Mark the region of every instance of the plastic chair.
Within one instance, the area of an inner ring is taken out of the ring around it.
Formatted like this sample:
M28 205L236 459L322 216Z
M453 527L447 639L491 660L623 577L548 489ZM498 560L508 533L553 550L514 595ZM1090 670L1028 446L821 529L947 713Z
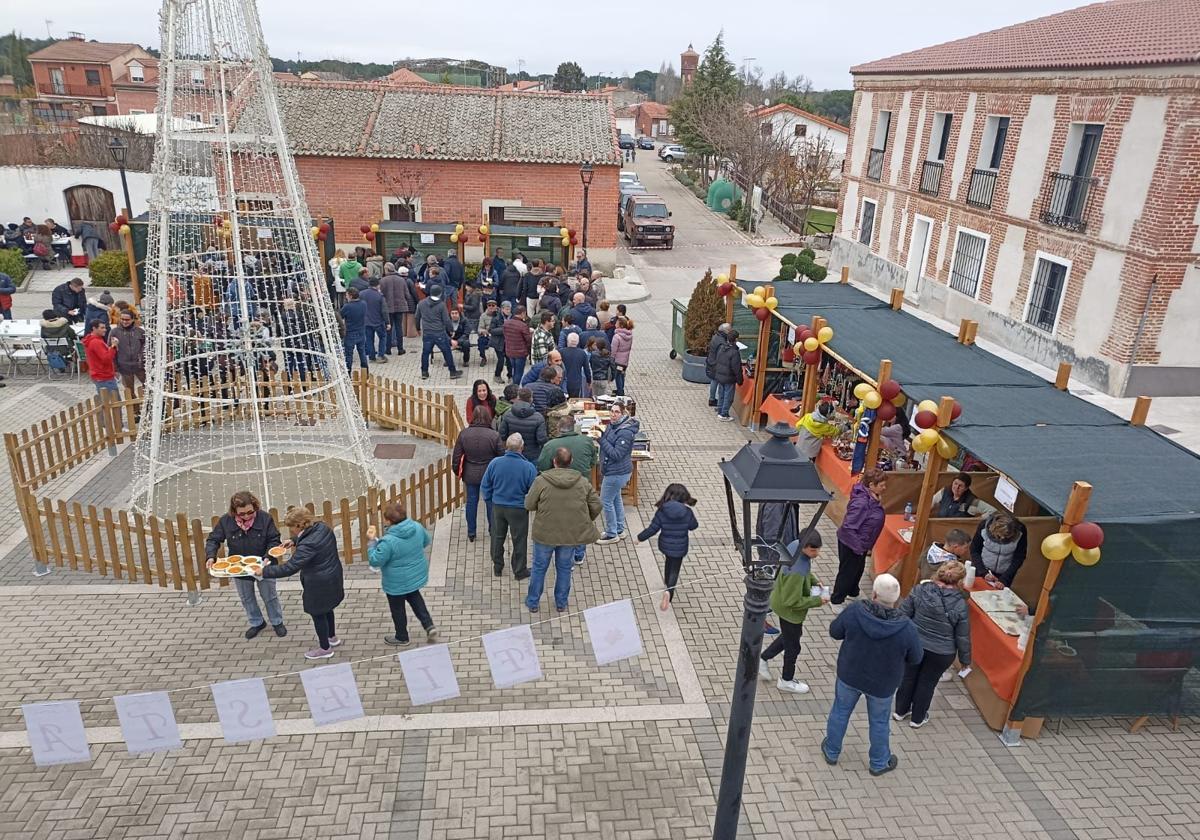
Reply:
M22 363L33 363L41 371L45 366L44 345L41 338L9 338L4 340L4 348L9 364L9 376L15 375L18 368Z
M67 372L68 376L72 365L75 369L77 384L80 377L80 365L76 346L79 342L75 340L66 338L44 339L44 352L46 360L46 372L49 377L53 377L54 370L50 363L50 354L55 351L62 355L68 366Z

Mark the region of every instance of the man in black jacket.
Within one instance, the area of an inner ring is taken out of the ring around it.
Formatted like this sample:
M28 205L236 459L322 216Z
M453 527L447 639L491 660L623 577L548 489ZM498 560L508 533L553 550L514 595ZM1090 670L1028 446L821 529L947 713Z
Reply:
M462 377L462 372L456 369L451 350L450 337L456 325L452 321L442 298L442 286L435 284L429 287L429 295L417 305L415 319L416 329L422 334L421 379L429 379L429 362L432 351L435 346L441 351L451 378L456 379Z
M524 441L523 455L528 460L535 464L548 437L546 420L542 414L535 410L532 404L532 394L528 388L519 388L517 399L509 410L501 417L498 428L501 438L506 439L513 433L519 433Z
M726 334L732 326L728 323L721 323L709 342L705 366L705 372L709 382L709 398L708 405L714 408L718 406L718 385L713 374L713 369L716 359L717 352L726 340Z
M449 250L445 259L441 276L446 293L451 302L455 302L459 289L465 284L465 270L455 250Z
M53 308L63 317L67 318L70 323L79 323L83 321L87 306L87 299L84 289L84 281L79 278L74 278L60 285L53 290L51 303Z
M732 420L730 413L735 387L742 384L743 378L742 362L737 342L739 334L733 329L726 333L726 341L717 348L713 364L713 377L718 384L718 419L727 422Z
M220 518L205 542L206 564L210 569L214 564L223 542L227 547L228 555L267 557L269 550L281 544L281 535L270 515L261 509L259 500L249 491L240 491L231 497L229 511ZM236 577L233 581L249 623L245 636L249 640L258 635L267 626L254 591L256 582L252 577ZM287 634L275 580L263 579L256 583L276 635L281 637Z

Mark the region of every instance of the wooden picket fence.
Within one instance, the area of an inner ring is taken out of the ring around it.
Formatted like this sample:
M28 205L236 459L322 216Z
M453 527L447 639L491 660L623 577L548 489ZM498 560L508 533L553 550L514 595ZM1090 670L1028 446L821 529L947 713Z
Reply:
M32 427L4 435L13 487L35 560L43 564L85 571L124 581L197 592L228 581L210 577L205 566L204 541L217 516L206 522L184 513L161 517L56 498L46 485L87 461L135 437L135 419L141 412L142 393L121 400L106 392L61 412ZM385 503L402 499L410 516L428 527L461 504L466 493L447 455L386 488L373 488L353 499L328 500L307 507L337 535L344 563L366 561L368 527L383 528L381 512ZM353 387L367 421L452 446L464 424L453 397L389 380L356 375ZM225 419L224 405L205 420ZM283 514L273 508L269 513L282 526ZM245 408L229 406L230 419ZM203 385L204 389L219 391L226 385ZM180 421L180 429L195 421ZM117 419L124 416L126 431Z

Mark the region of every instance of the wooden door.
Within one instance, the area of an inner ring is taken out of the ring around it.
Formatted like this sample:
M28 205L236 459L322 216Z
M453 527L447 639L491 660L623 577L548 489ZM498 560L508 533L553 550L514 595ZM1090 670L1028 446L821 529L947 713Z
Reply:
M93 185L77 185L64 190L69 219L67 226L76 234L79 223L90 222L103 238L105 250L120 250L122 246L119 235L111 232L107 226L117 217L113 194L109 190Z

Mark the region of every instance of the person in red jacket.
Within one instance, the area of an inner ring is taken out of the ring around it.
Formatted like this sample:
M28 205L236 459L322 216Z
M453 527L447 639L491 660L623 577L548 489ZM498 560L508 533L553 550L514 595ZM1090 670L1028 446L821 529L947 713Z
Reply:
M503 327L505 352L510 366L511 381L519 383L524 373L525 365L532 348L532 332L527 323L528 318L526 307L522 306L517 306L513 317L506 321Z
M114 364L117 353L117 341L115 337L111 341L105 340L109 325L107 319L96 319L89 326L89 331L82 341L89 373L99 397L104 390L111 391L113 399L119 399L120 395Z

